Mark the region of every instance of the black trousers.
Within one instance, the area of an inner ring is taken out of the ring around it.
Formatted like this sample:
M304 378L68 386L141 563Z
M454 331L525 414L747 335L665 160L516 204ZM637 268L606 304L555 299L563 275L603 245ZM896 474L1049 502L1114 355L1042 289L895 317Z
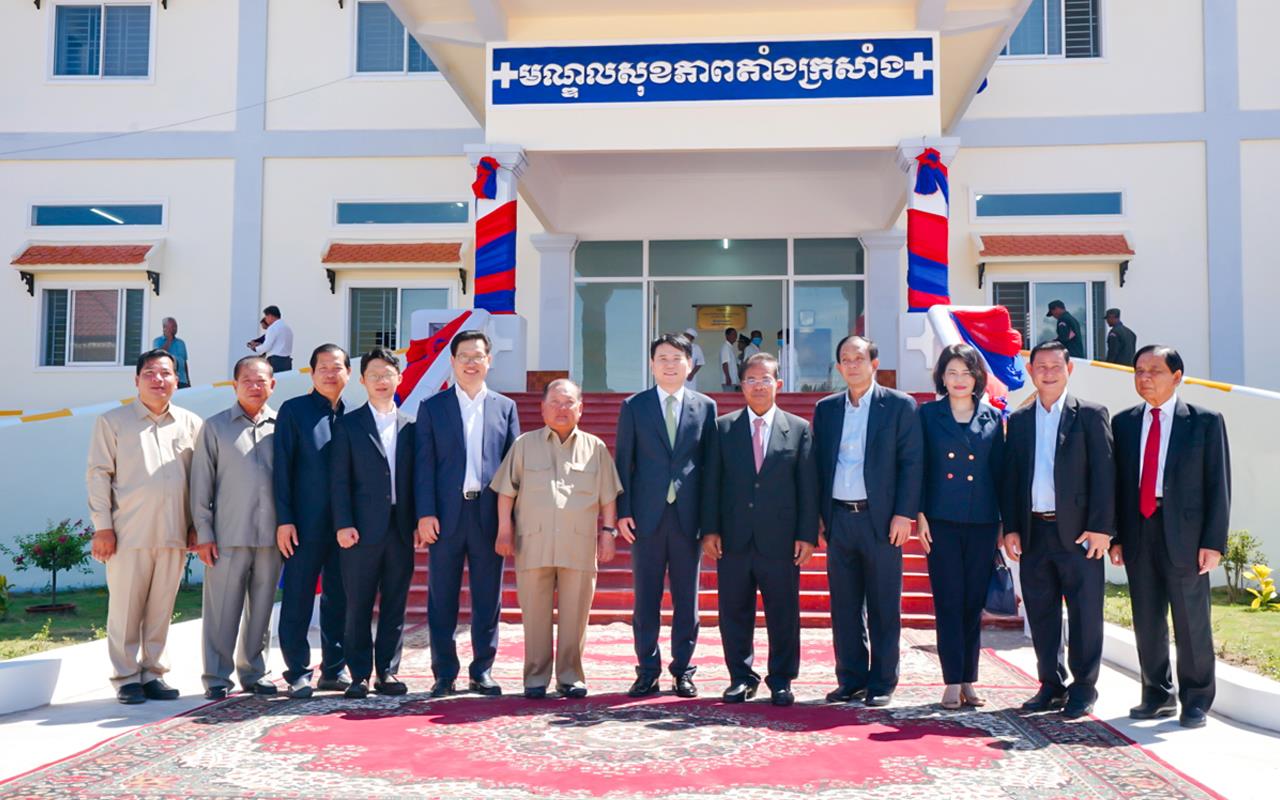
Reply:
M800 655L799 570L792 559L766 557L752 549L742 553L724 553L717 563L719 624L726 663L732 683L744 682L758 684L760 676L753 670L757 588L763 599L769 648L767 684L772 691L787 689L798 675Z
M1092 703L1097 697L1096 685L1102 660L1103 638L1104 559L1088 559L1083 547L1074 544L1068 549L1060 540L1056 523L1033 519L1029 536L1023 537L1020 575L1024 602L1037 660L1038 676L1041 686L1056 693L1068 692L1071 700L1080 703ZM1068 647L1064 666L1061 615L1064 598L1068 615ZM1070 670L1071 684L1067 687L1067 666Z
M340 548L332 531L326 534L319 530L300 531L293 555L284 561L282 582L283 592L278 627L280 648L286 667L283 676L290 683L311 673L311 652L308 635L317 582L321 581L320 620L322 661L321 678L335 678L341 673L346 664L343 643L346 614L346 604L339 553Z
M402 649L405 611L414 568L414 552L412 543L404 539L395 529L395 512L393 507L389 529L377 540L371 542L363 538L352 547L341 550L342 571L347 603L344 646L349 670L353 681L371 678L375 667L379 676L398 673ZM379 600L376 641L370 633L375 599Z
M283 356L268 356L267 359L273 370L274 374L292 371L293 367L291 357Z
M468 676L478 680L490 672L497 652L504 559L495 552L496 530L484 531L480 517L480 500L463 501L458 529L444 534L429 550L428 593L428 622L431 645L432 671L437 680L454 681L460 670L455 638L459 613L462 576L465 561L469 572L472 657Z
M1143 701L1161 703L1174 696L1169 654L1168 615L1171 611L1177 650L1177 675L1178 697L1183 706L1209 711L1215 696L1215 660L1212 636L1209 575L1200 575L1197 566L1180 567L1170 561L1165 538L1162 509L1158 509L1154 515L1141 523L1136 541L1125 541L1123 553L1130 589L1135 636L1139 659Z
M981 636L981 620L994 562L999 523L960 523L941 520L929 520L933 544L927 558L935 612L936 641L944 680L947 684L972 683L977 681Z
M668 503L655 531L638 531L631 552L634 586L633 634L638 665L637 675L654 679L662 673L662 660L658 642L661 625L661 606L664 589L664 579L669 578L674 613L672 624L672 659L668 669L673 676L692 676L697 668L690 665L699 631L698 598L701 548L698 540L684 534L680 527L675 505Z
M828 538L827 570L830 594L837 681L842 686L868 690L869 695L893 693L898 682L901 621L902 551L890 543L887 530L876 530L867 512L854 512L836 503Z

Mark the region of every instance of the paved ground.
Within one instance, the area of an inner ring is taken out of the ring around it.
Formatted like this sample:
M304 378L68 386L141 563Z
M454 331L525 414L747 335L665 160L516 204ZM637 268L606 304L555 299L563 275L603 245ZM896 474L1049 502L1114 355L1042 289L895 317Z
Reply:
M171 683L183 691L183 698L172 702L151 702L138 706L119 706L105 679L107 664L104 641L50 651L41 657L62 659L62 674L51 706L0 717L0 780L74 754L138 726L202 705L200 678L199 620L173 626L170 642ZM1132 676L1105 665L1101 678L1097 716L1177 768L1230 799L1257 796L1259 788L1280 785L1280 735L1264 732L1214 716L1202 731L1182 730L1175 720L1130 722L1126 710L1138 700L1138 685ZM1034 654L1022 633L1014 631L987 631L985 644L1025 671L1034 673ZM272 669L279 674L278 652L273 650Z

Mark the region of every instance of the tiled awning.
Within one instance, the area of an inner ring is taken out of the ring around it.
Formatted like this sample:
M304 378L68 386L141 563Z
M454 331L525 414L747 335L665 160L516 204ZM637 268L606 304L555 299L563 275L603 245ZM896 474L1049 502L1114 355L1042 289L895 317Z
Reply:
M163 241L127 243L107 242L46 242L26 242L11 258L11 266L19 272L29 294L34 295L34 282L37 275L48 273L87 272L124 272L137 271L145 274L155 293L159 294L159 282L162 260Z
M408 264L461 265L462 241L444 242L330 242L321 262L326 265L373 264Z
M981 234L976 236L979 261L1004 261L1099 260L1122 261L1132 258L1136 254L1123 234Z

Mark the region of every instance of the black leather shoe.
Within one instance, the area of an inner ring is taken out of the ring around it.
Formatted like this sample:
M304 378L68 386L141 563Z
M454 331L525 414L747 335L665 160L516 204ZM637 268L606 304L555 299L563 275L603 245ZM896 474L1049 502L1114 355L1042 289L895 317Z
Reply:
M1182 713L1179 718L1179 724L1185 728L1200 728L1206 726L1207 717L1207 713L1201 709L1190 707L1184 707Z
M863 700L866 696L866 689L840 685L825 696L828 703L846 703L856 700Z
M525 687L524 692L524 696L526 699L537 700L544 699L547 694L547 688L543 686L541 687Z
M1094 702L1087 702L1068 701L1061 712L1064 719L1073 720L1083 718L1093 713L1094 707Z
M778 707L787 707L793 705L795 701L794 695L789 688L773 690L771 694L771 704Z
M677 696L683 698L694 698L698 696L698 690L691 676L680 676L676 678L674 689Z
M581 699L588 696L588 690L584 683L576 683L574 684L559 684L557 688L561 696L570 699Z
M142 688L147 699L154 700L177 700L180 694L178 690L169 686L161 678L156 678L143 684Z
M124 704L138 704L146 702L147 697L141 684L135 683L124 684L117 689L117 698L119 703Z
M891 702L893 697L892 693L874 694L868 691L863 702L866 707L883 707L888 706Z
M313 693L313 689L310 683L309 676L303 676L288 684L284 693L289 697L295 699L306 699L312 697Z
M353 683L339 675L331 678L326 678L322 677L316 684L316 689L320 691L338 691L345 692Z
M1067 692L1055 693L1050 689L1041 688L1033 697L1024 702L1020 707L1022 711L1039 712L1058 710L1065 707L1067 699Z
M649 696L659 692L659 682L657 677L647 677L641 676L635 681L627 692L628 696L635 698Z
M503 693L500 685L495 682L488 674L484 674L481 679L470 679L468 686L470 692L486 696L499 696Z
M1177 703L1175 699L1171 698L1162 703L1144 702L1137 706L1131 708L1129 712L1129 718L1137 720L1148 720L1174 716L1177 712Z
M722 695L723 702L728 703L741 703L751 699L756 695L757 689L757 684L744 681L732 684Z
M204 698L213 701L222 700L226 698L228 694L228 689L224 686L215 686L209 688L204 691Z
M246 686L242 687L244 691L255 695L272 696L278 694L278 688L275 683L264 677L253 683Z
M439 698L451 696L457 693L453 680L437 680L434 684L430 692L430 697L435 698Z
M369 684L367 679L361 679L353 681L344 691L343 695L345 699L365 699L369 693Z
M379 676L373 685L373 689L377 694L391 696L405 695L409 689L406 684L398 680L396 676L388 673Z

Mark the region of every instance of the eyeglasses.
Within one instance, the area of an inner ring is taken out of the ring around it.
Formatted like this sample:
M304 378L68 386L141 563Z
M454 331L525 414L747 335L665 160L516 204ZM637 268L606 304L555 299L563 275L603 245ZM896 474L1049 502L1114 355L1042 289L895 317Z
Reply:
M477 356L455 356L454 360L460 364L468 366L477 365L485 362L488 357L487 355L479 355Z
M766 376L759 378L747 378L742 380L742 385L748 387L764 386L765 387L772 386L777 382L776 379L770 376Z
M389 382L398 377L399 373L394 371L385 371L376 373L370 372L365 375L366 379L373 382Z

